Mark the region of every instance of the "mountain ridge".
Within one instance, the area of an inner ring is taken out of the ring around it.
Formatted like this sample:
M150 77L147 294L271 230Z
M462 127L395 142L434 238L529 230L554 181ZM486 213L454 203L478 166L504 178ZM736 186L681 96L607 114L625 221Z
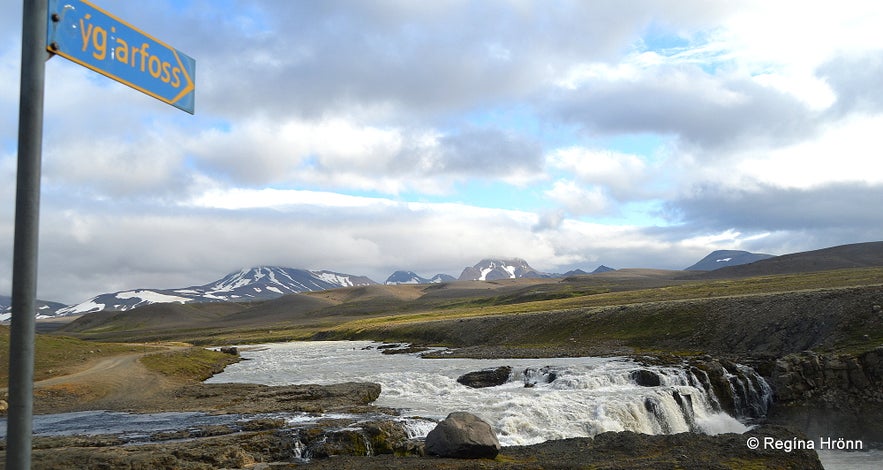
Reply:
M69 306L56 302L38 300L37 318L71 315L108 310L122 311L157 303L242 302L273 299L287 294L319 291L336 288L379 284L369 278L326 270L315 271L275 266L259 266L235 271L215 281L202 285L169 289L137 289L101 294L81 303ZM716 250L687 269L698 269L704 261L712 263L713 270L684 272L678 279L713 279L787 273L868 266L883 266L883 241L843 245L777 256L734 250ZM552 278L601 274L614 269L601 265L591 273L578 269L561 274L539 272L521 258L486 258L473 266L464 268L459 280L492 280L527 278ZM428 279L409 271L401 270L393 273L383 284L437 284L458 280L452 276L440 274ZM10 319L10 297L0 295L0 323ZM755 261L747 261L752 257L766 257ZM745 260L745 264L732 264Z
M682 279L719 279L748 277L764 275L785 274L852 268L883 266L883 241L876 241L834 246L820 249L781 255L747 264L724 267L717 270L685 275Z
M58 315L73 315L106 310L124 311L156 303L189 303L269 300L288 294L375 284L377 283L364 276L349 275L326 270L314 271L274 266L260 266L243 269L230 273L218 280L202 285L174 289L138 289L101 294L79 304L58 310Z

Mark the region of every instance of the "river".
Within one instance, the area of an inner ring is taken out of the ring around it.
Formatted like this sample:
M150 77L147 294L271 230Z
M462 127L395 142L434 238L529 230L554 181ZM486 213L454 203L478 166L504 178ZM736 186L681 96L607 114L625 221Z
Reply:
M208 382L240 382L273 385L316 383L325 384L353 381L376 382L382 384L382 392L375 405L400 409L404 416L419 416L440 419L454 411L470 411L491 423L503 445L532 444L552 439L592 436L601 432L629 430L651 434L697 431L712 434L728 432L742 433L749 429L750 421L747 417L733 417L716 409L714 397L691 381L686 371L672 367L651 367L662 379L658 387L643 387L635 383L631 372L647 368L626 358L599 358L595 357L532 359L422 359L413 354L381 354L373 342L295 342L248 348L241 352L244 361L227 367L224 372L213 377ZM883 469L883 450L875 449L863 452L819 451L825 469ZM510 381L501 386L481 389L468 388L456 382L456 378L468 372L500 366L512 366ZM674 398L673 392L691 397L692 410L685 410ZM765 401L764 393L759 390L758 398ZM428 427L418 434L424 434L432 428Z
M230 366L207 382L239 382L272 385L364 381L380 383L383 390L375 405L400 409L405 416L417 416L441 419L452 411L469 411L493 424L502 445L527 445L554 439L595 435L602 432L628 430L650 434L683 432L697 430L711 434L746 431L748 427L737 419L715 409L713 399L699 387L689 385L690 379L683 370L676 368L654 368L663 380L659 387L643 387L635 383L629 374L644 367L628 359L595 357L536 359L423 359L413 354L382 354L376 348L377 344L368 342L274 343L240 353L246 360ZM460 384L455 380L466 372L508 365L513 371L509 382L497 387L474 389ZM691 397L692 410L685 412L672 393Z
M435 425L418 417L440 420L452 411L469 411L489 421L504 446L533 444L553 439L592 436L602 432L628 430L650 434L693 432L712 434L748 431L752 421L749 416L731 416L722 411L714 394L707 392L693 372L676 367L648 367L625 358L599 358L595 357L531 359L423 359L414 354L381 354L379 343L338 341L270 344L240 347L242 360L206 381L210 383L239 382L271 385L340 383L351 381L380 383L383 391L374 405L399 409L404 420L412 417L412 435L423 436ZM122 434L134 441L152 432L181 429L199 425L229 423L241 418L237 416L215 416L198 413L167 413L148 415L102 412L35 416L34 428L35 434ZM861 452L818 452L826 469L883 468L883 450ZM508 382L497 387L474 389L460 384L455 380L466 372L510 365L512 372ZM755 403L743 404L764 411L770 397L768 388L762 387L750 395ZM649 370L659 378L659 386L641 386L635 379L635 371ZM293 425L316 418L303 414L292 413L283 416ZM5 420L0 419L0 438L5 437Z

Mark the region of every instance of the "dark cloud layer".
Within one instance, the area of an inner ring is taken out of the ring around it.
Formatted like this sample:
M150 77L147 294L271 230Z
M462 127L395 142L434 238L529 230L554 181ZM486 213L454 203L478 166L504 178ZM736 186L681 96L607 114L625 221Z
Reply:
M642 75L638 80L613 82L602 80L591 81L572 91L562 91L551 100L550 111L552 117L579 125L589 133L607 135L635 133L650 133L676 136L685 144L705 152L716 152L734 149L749 143L788 143L809 135L815 128L815 120L812 113L792 96L761 86L744 78L736 79L718 78L695 66L662 66Z
M852 230L856 239L874 240L883 234L883 219L869 216L868 209L883 200L883 185L871 185L864 183L837 183L809 189L787 188L764 186L748 189L701 186L688 195L668 202L666 207L670 215L695 230L722 231L735 228L741 230L756 232L798 231L842 229Z
M835 114L843 114L851 112L876 113L883 111L883 54L883 50L868 54L840 56L824 65L819 70L819 75L824 78L836 94L837 100L833 107L829 112Z

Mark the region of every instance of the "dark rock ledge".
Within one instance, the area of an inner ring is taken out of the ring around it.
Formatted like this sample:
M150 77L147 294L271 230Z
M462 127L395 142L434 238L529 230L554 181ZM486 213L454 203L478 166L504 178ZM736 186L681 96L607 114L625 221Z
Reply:
M755 437L762 443L766 437L781 442L806 439L801 435L784 427L764 426L743 434L724 434L716 436L689 433L653 436L627 432L607 432L592 438L577 438L551 441L529 446L503 447L493 460L456 459L421 455L421 446L383 446L377 444L403 438L398 432L382 424L374 423L366 427L367 434L324 435L317 430L311 444L324 443L321 453L318 446L309 463L299 459L304 450L304 438L285 430L258 430L198 439L133 446L120 445L112 439L88 438L57 438L55 443L42 437L35 442L34 468L48 469L148 468L203 469L282 469L297 468L347 470L394 469L566 469L574 468L627 469L688 468L717 469L752 468L818 470L823 468L814 450L796 449L789 452L773 448L749 449L748 438ZM378 452L366 457L367 447L346 445L357 440L368 443ZM342 452L361 452L361 455L347 455ZM1 457L5 449L0 448Z

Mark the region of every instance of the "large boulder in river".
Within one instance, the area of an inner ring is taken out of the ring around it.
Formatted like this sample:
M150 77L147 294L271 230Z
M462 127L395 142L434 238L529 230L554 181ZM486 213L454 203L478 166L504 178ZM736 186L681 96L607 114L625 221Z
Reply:
M501 446L495 434L490 425L473 414L464 412L455 412L448 415L446 419L440 422L426 437L426 452L431 455L454 458L480 458L493 459L499 454Z
M630 377L637 385L645 387L653 387L660 386L662 382L658 374L652 371L645 369L639 369L631 372Z
M507 382L512 370L510 366L502 366L492 369L487 369L468 373L461 376L457 379L458 383L474 388L481 388L497 386L501 385Z

